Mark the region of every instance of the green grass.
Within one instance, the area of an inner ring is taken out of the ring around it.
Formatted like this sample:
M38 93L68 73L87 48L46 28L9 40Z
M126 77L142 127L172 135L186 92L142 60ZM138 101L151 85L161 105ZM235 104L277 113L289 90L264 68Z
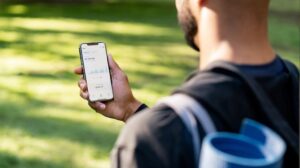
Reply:
M78 50L79 43L94 41L106 41L109 51L128 75L135 95L142 101L152 106L160 97L168 95L172 89L179 85L190 72L197 67L197 54L186 46L180 30L177 25L175 6L171 3L152 3L144 2L120 2L82 5L58 4L54 5L40 4L0 4L0 168L80 168L109 167L109 154L112 147L122 126L121 122L107 119L92 111L85 102L80 99L76 82L78 77L72 74L72 69L79 65ZM299 35L298 24L295 17L299 16L295 7L296 1L291 1L282 8L281 1L273 0L270 23L270 37L277 51L284 57L294 62L299 66Z

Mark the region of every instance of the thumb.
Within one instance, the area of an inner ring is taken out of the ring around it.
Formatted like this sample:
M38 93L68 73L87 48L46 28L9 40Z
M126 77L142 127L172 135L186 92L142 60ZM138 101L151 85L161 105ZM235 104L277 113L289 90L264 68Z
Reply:
M111 54L108 54L108 60L109 68L110 66L111 70L116 71L116 70L120 70L120 68L118 64L116 63Z

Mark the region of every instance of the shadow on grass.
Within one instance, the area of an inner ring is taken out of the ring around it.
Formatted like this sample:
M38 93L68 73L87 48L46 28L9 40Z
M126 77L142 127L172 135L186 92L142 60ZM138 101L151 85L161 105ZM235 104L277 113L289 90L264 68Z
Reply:
M33 49L38 48L40 51L42 47L43 51L49 51L49 43L45 43L44 46L39 46L41 45L36 46L32 45L32 40L27 37L31 37L38 34L41 38L44 35L50 34L54 37L62 37L58 35L71 35L79 37L82 36L89 38L97 37L107 39L113 40L117 44L124 44L132 46L149 46L161 44L167 44L172 43L172 44L181 42L182 38L176 35L172 36L168 35L154 35L150 34L136 35L113 33L109 31L90 32L82 31L82 32L67 30L69 31L55 30L33 30L29 29L21 28L2 27L1 31L11 31L18 32L19 34L18 40L10 42L4 41L1 42L1 47L8 47L11 45L17 45L15 46L21 45L17 49ZM60 42L54 44L62 44ZM29 45L32 47L28 48L28 46ZM62 43L63 46L66 43ZM78 47L77 45L73 47ZM60 55L61 53L57 54Z
M33 111L39 111L40 109L47 108L59 109L63 114L64 108L68 111L73 110L79 111L82 109L74 105L73 107L58 103L40 100L34 97L29 93L10 89L4 87L0 87L0 92L16 98L12 100L1 99L0 106L0 130L6 130L6 134L10 135L10 133L21 132L30 137L33 137L39 139L52 140L65 140L71 143L79 144L84 148L91 148L98 152L92 155L97 159L106 158L112 148L118 133L116 129L113 129L106 125L102 125L69 119L57 116L37 115L28 112ZM19 167L26 168L61 168L76 167L76 163L70 162L64 160L60 163L44 161L43 159L35 158L29 159L8 154L0 151L0 167L3 168Z
M23 103L18 103L8 100L2 100L0 103L1 110L4 112L6 111L19 112L25 112L28 110L36 108L37 109L45 107L50 107L68 110L84 111L86 109L77 106L75 105L73 106L60 103L56 102L49 101L45 100L41 100L34 97L29 93L27 91L23 91L15 90L5 87L4 87L0 85L0 89L2 92L6 92L10 95L16 96L24 101L21 102ZM11 108L17 108L19 109L12 110L8 110ZM15 113L9 113L10 115ZM27 107L22 107L22 106L26 106ZM1 112L0 114L1 116Z
M56 138L63 139L80 144L87 145L99 151L99 158L103 155L108 154L111 150L118 133L108 127L97 125L97 128L91 124L84 123L79 121L75 121L70 119L38 116L31 115L26 112L32 110L36 110L51 106L55 109L60 108L58 105L54 105L48 102L44 102L31 97L25 93L14 93L10 92L10 94L17 94L21 97L27 101L20 103L13 101L4 101L0 102L1 111L0 116L0 123L1 129L16 130L20 130L33 137L38 137L46 139ZM64 107L66 108L70 110L70 107Z
M27 112L31 110L35 110L42 109L43 107L64 108L70 110L72 107L67 106L59 104L39 100L33 97L25 92L21 92L9 90L5 88L5 91L12 95L15 95L25 100L20 103L13 101L8 101L10 100L0 102L1 111L0 116L0 125L2 128L15 129L21 130L32 136L37 137L48 138L59 138L64 139L81 144L89 145L103 153L109 153L114 143L115 139L118 133L106 127L99 126L96 128L88 124L80 122L62 118L44 117L28 115ZM80 110L80 109L73 107L73 109ZM1 90L4 90L2 86Z
M50 139L54 138L63 139L80 144L91 146L93 148L98 150L102 154L108 154L112 148L116 137L117 133L106 128L100 126L96 128L83 123L78 122L71 120L64 119L60 118L42 117L33 116L21 114L13 118L8 119L7 117L4 117L6 120L0 119L0 120L4 126L3 127L8 129L15 130L21 130L27 134L33 137L37 137L45 139Z
M175 5L171 3L147 2L117 2L115 3L86 4L85 5L71 4L64 5L60 4L22 4L25 10L20 13L14 13L11 8L14 4L5 4L0 7L0 15L7 17L20 17L43 18L62 18L92 20L99 20L109 22L120 22L120 21L132 23L140 23L152 25L155 23L155 25L163 27L168 27L171 25L177 26L175 11L176 13ZM153 17L155 13L159 13L160 15L156 17ZM141 16L141 12L143 13Z
M62 164L54 163L55 162L44 161L39 159L29 158L21 158L17 156L6 152L0 151L0 167L3 168L29 168L33 167L38 168L64 168L66 167Z
M133 46L138 47L147 46L149 47L143 50L148 50L155 54L161 54L163 49L160 48L156 50L152 50L151 46L157 46L159 41L160 46L171 44L175 44L182 40L177 36L172 36L168 35L164 36L146 35L141 36L137 35L122 34L118 34L110 32L74 32L70 31L48 30L33 30L21 28L9 28L7 27L2 29L5 31L14 31L20 33L20 36L17 41L8 42L4 42L0 44L0 48L3 47L9 48L10 47L23 53L36 53L41 51L47 55L52 55L54 56L48 59L60 61L65 61L74 60L79 62L77 55L73 55L63 54L56 48L48 43L42 43L35 45L31 44L36 43L28 38L28 37L36 35L42 36L46 34L50 34L54 37L63 34L68 34L76 36L84 36L88 38L92 38L96 36L102 39L114 40L113 44L114 43L124 45ZM69 71L60 71L52 73L34 72L22 72L15 74L19 76L33 78L54 79L58 79L67 81L79 79ZM190 64L184 63L184 64L180 61L164 61L160 59L159 62L148 62L142 59L134 60L136 58L132 58L132 61L137 61L144 65L154 66L158 66L171 67L175 69L180 69L188 71L192 70L194 67ZM142 71L130 72L129 71L129 75L138 76L140 78L144 78L155 79L160 76L159 74L153 75L150 71L140 70ZM32 58L43 59L43 55L31 55ZM196 57L190 56L186 56L185 59L192 59L193 62L197 61ZM172 60L178 59L182 60L183 57L172 56ZM66 44L57 41L56 45L64 45ZM170 58L166 59L170 60Z
M299 25L300 13L295 11L288 11L290 12L285 11L281 11L273 9L272 8L269 12L269 13L271 16L276 18L280 20L283 20L288 23L295 25Z
M74 80L78 80L78 77L74 75L74 73L70 71L57 71L53 73L46 73L35 71L30 71L26 72L20 72L14 75L21 77L25 77L29 79L40 79L57 80L63 80L67 81Z

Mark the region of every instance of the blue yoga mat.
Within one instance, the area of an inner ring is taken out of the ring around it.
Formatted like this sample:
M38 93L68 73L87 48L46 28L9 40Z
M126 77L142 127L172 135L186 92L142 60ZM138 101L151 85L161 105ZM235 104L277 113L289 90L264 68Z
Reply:
M200 162L200 168L281 168L282 164L283 157L286 150L286 144L279 135L269 128L255 121L249 119L245 119L243 123L241 130L239 134L229 133L214 133L207 136L204 140L202 146Z

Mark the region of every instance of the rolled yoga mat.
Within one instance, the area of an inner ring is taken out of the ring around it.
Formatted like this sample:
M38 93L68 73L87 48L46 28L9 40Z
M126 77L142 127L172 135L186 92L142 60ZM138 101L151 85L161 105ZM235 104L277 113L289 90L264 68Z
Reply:
M242 126L241 130L239 134L229 133L216 133L210 134L206 136L203 142L202 147L199 165L200 168L281 168L282 164L283 157L286 150L286 145L282 138L279 135L269 128L255 121L249 119L245 119Z

